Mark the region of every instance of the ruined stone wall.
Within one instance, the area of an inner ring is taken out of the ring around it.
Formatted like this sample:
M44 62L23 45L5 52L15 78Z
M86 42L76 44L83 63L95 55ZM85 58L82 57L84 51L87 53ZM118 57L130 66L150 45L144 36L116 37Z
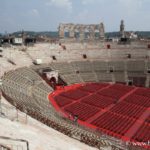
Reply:
M61 23L58 28L59 33L59 37L61 38L65 38L66 37L65 34L67 32L69 33L68 38L79 38L80 40L89 39L93 40L97 38L102 39L104 39L105 35L104 23L103 25L103 23L97 24L84 25L82 24L63 24ZM98 37L96 35L97 33ZM86 35L88 36L85 36Z

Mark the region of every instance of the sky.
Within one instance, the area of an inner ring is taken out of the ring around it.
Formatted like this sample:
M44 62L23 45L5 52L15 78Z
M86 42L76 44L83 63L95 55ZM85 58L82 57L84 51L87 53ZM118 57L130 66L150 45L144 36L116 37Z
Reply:
M124 19L125 25L125 29L129 31L150 31L150 10L149 8L150 4L150 0L0 0L0 33L5 33L5 32L9 33L22 30L29 31L57 31L58 29L59 23L64 23L87 24L100 24L100 22L103 22L105 26L105 31L108 32L115 31L119 31L120 21Z

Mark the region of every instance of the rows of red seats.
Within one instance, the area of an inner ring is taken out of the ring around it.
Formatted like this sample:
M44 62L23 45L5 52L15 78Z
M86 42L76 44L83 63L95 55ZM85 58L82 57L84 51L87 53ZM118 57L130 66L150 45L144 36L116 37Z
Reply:
M93 121L92 124L97 126L98 127L103 130L103 129L108 130L108 135L110 130L110 135L113 132L115 136L116 133L121 136L123 136L134 123L136 121L133 119L131 119L117 115L114 114L110 112L107 112L105 113Z
M109 85L109 84L104 83L98 84L100 83L94 83L90 84L86 84L86 85L80 87L79 89L85 91L91 92L92 93L97 91Z
M134 92L136 93L135 94L143 96L150 98L150 89L144 88L140 88Z
M129 96L125 99L126 102L130 103L144 107L150 107L150 98L149 98L141 95L133 94Z
M84 91L78 90L80 89L77 89L73 90L61 93L60 95L74 100L77 100L83 97L88 95L88 93Z
M62 107L73 102L72 100L63 96L58 95L54 97L55 100L58 105L58 106Z
M139 142L145 142L145 143L150 141L150 125L145 123L143 123L138 131L139 132L136 132L134 136L131 138Z
M122 84L115 84L111 86L111 88L116 90L128 92L132 90L133 88L134 90L134 87L128 86L126 86Z
M136 119L138 119L146 109L147 108L141 107L140 106L130 103L128 103L123 101L119 103L114 106L110 111L117 113L115 114L120 114L125 116L132 117Z
M109 89L105 89L99 92L98 93L98 94L106 96L117 99L117 100L121 98L121 97L127 93L128 92L116 90L112 88L107 88Z
M104 108L105 108L110 105L114 103L115 99L108 97L97 94L92 94L94 95L91 95L82 99L82 102L89 104L93 106L95 106L103 109Z
M129 92L134 89L134 87L126 86L120 84L116 84L109 86L111 87L106 87L110 84L89 83L70 91L67 91L55 96L54 98L59 107L63 107L63 110L70 114L74 116L78 116L79 120L85 121L89 119L90 118L93 120L91 124L97 126L99 130L112 136L121 137L125 135L128 130L132 127L137 120L150 106L150 90L145 88L138 88L134 93L130 95L126 98L121 101L118 102L119 99ZM146 119L141 127L132 138L133 140L140 141L150 140L150 116L146 118ZM106 107L110 108L108 109L110 110L106 111ZM111 104L111 108L107 107L110 106ZM96 115L98 117L95 119Z
M65 111L66 111L71 114L73 115L77 115L79 119L84 121L88 119L92 116L96 114L96 113L100 111L101 110L97 108L93 106L92 106L82 103L77 102L77 103L70 105L67 107L65 107Z
M150 124L150 113L149 115L145 121Z

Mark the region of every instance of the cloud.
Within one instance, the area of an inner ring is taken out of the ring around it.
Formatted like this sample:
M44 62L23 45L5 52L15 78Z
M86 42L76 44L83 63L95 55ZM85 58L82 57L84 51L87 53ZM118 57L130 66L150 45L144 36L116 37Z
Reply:
M89 20L87 19L89 16L89 11L86 9L82 10L84 11L78 12L80 13L76 16L75 20L78 22L83 23L85 23Z
M72 4L71 0L50 0L45 4L47 5L54 6L59 8L63 8L68 10L71 11L72 9Z
M132 13L134 13L140 10L143 4L143 1L145 0L118 0L121 6L129 12Z
M29 13L34 16L39 16L39 13L37 9L32 9Z
M83 0L81 1L83 5L86 5L94 2L94 0Z
M96 5L104 2L107 0L81 0L81 4L83 5L87 5L94 4Z

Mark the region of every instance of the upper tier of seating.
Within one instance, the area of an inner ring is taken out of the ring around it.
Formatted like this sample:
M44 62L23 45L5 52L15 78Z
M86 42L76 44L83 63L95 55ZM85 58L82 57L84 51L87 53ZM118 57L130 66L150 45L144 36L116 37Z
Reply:
M53 70L59 71L58 72L63 81L67 83L69 85L76 83L87 82L113 82L119 83L130 84L130 83L137 86L144 86L149 87L150 85L150 77L148 72L148 66L149 62L146 60L127 60L129 59L121 61L121 60L104 61L100 60L86 61L81 61L61 62L54 62L50 64L45 65L45 69L47 66ZM33 69L38 70L38 68L44 68L44 66L43 65L39 66L35 66L35 68L32 66Z

